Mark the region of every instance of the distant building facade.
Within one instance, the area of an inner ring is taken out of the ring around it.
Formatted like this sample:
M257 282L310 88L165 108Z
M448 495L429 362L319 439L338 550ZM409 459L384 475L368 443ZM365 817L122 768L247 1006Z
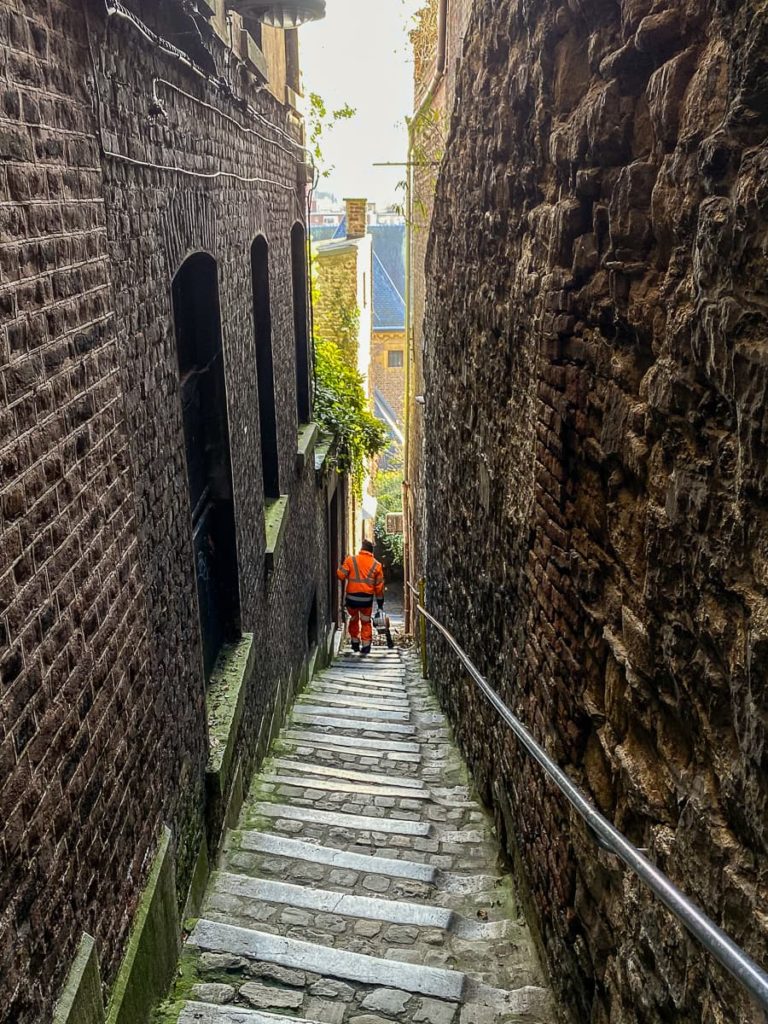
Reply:
M86 935L93 938L98 977L107 997L113 991L145 885L167 844L178 909L218 846L221 824L301 679L328 648L338 596L334 573L344 538L345 484L315 455L305 242L307 174L298 104L297 36L226 13L224 1L4 1L0 7L5 79L0 223L0 1017L18 1024L47 1021Z
M370 340L367 335L368 319L360 326L366 333L358 348L361 356L361 371L366 379L375 414L388 428L394 447L402 449L405 387L405 225L403 215L390 212L372 214L369 203L366 232L370 245L370 267L367 279L371 282L370 309ZM327 275L333 253L337 254L339 264L345 259L351 261L347 224L348 218L346 208L337 225L318 225L312 228L311 234L318 258L318 274ZM315 311L316 328L322 332L326 319L325 310ZM367 297L361 294L358 299L362 303L367 302ZM328 302L324 295L320 302Z

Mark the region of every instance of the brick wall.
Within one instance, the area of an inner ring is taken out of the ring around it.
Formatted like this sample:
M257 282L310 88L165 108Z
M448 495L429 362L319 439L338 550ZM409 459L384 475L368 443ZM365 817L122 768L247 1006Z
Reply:
M105 17L103 5L67 0L0 5L0 53L5 74L0 119L0 463L0 1008L13 1024L39 1024L49 1013L83 930L96 936L104 979L112 983L162 823L173 827L181 900L203 832L203 780L208 751L203 678L170 288L172 277L188 253L204 249L217 259L235 498L243 630L256 633L258 673L250 685L240 745L247 767L253 763L262 733L307 650L307 618L316 591L320 624L328 621L327 497L310 464L298 473L290 240L291 226L304 216L302 191L297 190L296 149L192 71L150 45L123 19ZM282 492L290 495L290 520L275 574L267 581L249 258L251 241L261 232L270 244L273 340ZM285 110L226 61L223 43L212 42L213 57L233 90L271 121L286 126ZM177 30L180 6L134 4L160 34ZM223 169L228 176L213 179L135 164L135 160L207 175ZM100 159L99 141L116 155Z
M359 321L359 306L357 300L358 255L356 247L352 246L337 253L315 253L314 264L316 276L316 289L313 315L315 335L320 341L333 341L341 347L353 363L357 360L356 346L357 338L356 326Z
M371 394L375 389L382 395L396 413L401 425L404 408L405 369L403 363L398 367L389 367L389 352L400 353L404 360L405 342L405 331L381 331L373 332L371 350L371 373L370 378Z
M762 910L768 870L766 739L759 687L766 671L765 504L766 370L765 167L764 13L759 3L725 4L699 0L664 11L645 2L522 5L505 0L476 4L457 84L457 102L441 171L430 245L426 324L429 605L464 645L498 692L611 820L762 964L768 960L768 931ZM519 747L437 639L432 640L432 670L484 795L493 804L506 845L521 866L554 979L574 1021L695 1024L758 1019L741 992L632 876L604 853Z
M150 710L153 702L147 620L123 409L119 351L111 292L107 226L90 93L84 80L87 63L81 5L55 0L50 4L5 3L0 10L0 51L5 72L0 129L3 166L0 182L0 368L0 459L3 463L0 502L0 1002L4 1021L40 1021L84 928L99 936L103 949L118 948L127 921L117 907L131 905L160 821L159 798L152 794L140 804L134 799L147 759L153 756L159 738Z

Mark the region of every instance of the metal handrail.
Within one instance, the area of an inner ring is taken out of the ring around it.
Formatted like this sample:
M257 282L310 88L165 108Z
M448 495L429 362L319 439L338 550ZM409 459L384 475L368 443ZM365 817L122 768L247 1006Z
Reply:
M601 814L594 808L587 798L562 769L551 759L529 731L502 701L448 630L426 610L422 603L417 603L416 610L444 636L486 698L509 726L527 751L544 770L588 826L601 847L617 856L642 880L686 928L751 995L764 1011L768 1011L768 974L670 880L635 847ZM418 599L419 594L409 581L408 585Z

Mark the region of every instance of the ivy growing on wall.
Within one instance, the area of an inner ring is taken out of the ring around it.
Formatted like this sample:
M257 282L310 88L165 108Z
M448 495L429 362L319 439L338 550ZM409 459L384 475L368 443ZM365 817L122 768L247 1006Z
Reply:
M375 495L377 499L377 509L375 525L375 540L382 559L387 567L395 569L403 569L403 547L404 539L402 533L388 533L386 527L386 513L403 512L403 477L402 460L397 468L378 471L375 478Z
M315 345L316 359L316 384L314 414L324 435L333 441L331 463L341 473L349 474L358 498L362 493L365 461L380 453L387 445L386 429L370 412L361 376L349 363L340 349L333 341L317 340Z

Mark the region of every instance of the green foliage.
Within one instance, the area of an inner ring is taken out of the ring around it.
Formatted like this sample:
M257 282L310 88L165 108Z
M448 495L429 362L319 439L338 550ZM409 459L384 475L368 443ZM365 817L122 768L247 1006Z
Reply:
M332 172L334 167L324 167L324 157L322 147L323 138L340 120L349 120L358 112L347 103L342 107L329 112L323 99L319 94L311 92L309 96L308 134L309 146L317 166L321 168L320 177L327 178Z
M375 526L375 540L387 565L394 568L403 568L403 534L389 534L386 530L386 514L394 512L401 512L403 508L403 471L401 467L378 472L375 479L375 495L378 502Z
M349 363L339 347L333 341L317 340L315 345L316 359L316 384L314 414L324 434L334 440L332 463L339 472L350 474L357 496L361 496L365 461L380 453L387 445L386 429L370 412L361 376Z

